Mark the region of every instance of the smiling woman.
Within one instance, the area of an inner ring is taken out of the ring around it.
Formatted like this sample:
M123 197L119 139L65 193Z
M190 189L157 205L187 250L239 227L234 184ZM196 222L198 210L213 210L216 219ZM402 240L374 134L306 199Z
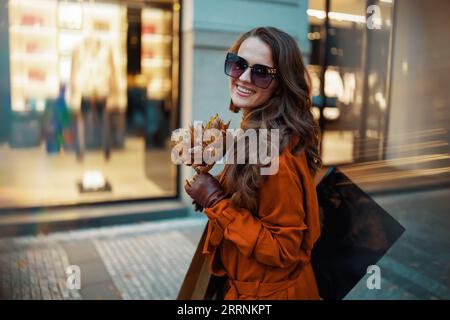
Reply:
M203 250L210 260L211 272L216 276L223 276L227 282L225 288L217 290L224 293L224 299L319 299L317 285L310 262L311 249L320 235L318 205L314 177L321 164L318 152L318 128L311 112L309 80L298 45L293 37L278 29L270 27L252 29L240 37L227 53L224 68L230 79L230 109L235 112L242 110L244 115L240 126L245 132L262 129L279 130L279 155L276 159L279 169L274 175L263 175L260 170L265 165L259 161L255 164L248 160L254 157L248 139L244 143L247 162L226 164L224 171L217 178L205 173L198 174L185 189L195 202L203 208L209 220ZM237 138L236 144L242 141Z
M240 47L237 54L229 53L227 57L227 62L230 66L230 95L234 104L238 107L243 109L244 113L249 109L257 106L268 100L277 86L277 80L271 81L275 78L276 70L273 66L272 55L270 47L257 37L252 37L245 40ZM234 58L234 62L228 62Z

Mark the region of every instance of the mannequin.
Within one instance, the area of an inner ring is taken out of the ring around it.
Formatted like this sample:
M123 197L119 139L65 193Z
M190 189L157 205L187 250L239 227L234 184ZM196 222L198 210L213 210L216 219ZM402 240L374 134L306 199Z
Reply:
M102 128L101 136L105 159L109 161L110 153L110 148L108 106L115 95L117 90L114 60L111 47L97 38L91 35L85 35L84 39L74 50L72 56L72 65L70 83L70 103L72 107L78 111L77 124L78 130L78 140L77 157L79 161L83 161L85 146L85 127L84 122L87 120L91 128ZM96 137L95 131L91 136Z

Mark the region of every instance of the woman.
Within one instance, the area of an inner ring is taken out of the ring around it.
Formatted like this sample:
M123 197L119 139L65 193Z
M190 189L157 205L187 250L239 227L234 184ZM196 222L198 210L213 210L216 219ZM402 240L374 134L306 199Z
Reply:
M295 40L285 32L272 27L254 29L242 35L230 49L225 62L225 73L230 76L230 109L235 112L243 111L242 130L263 128L279 129L280 143L279 165L277 174L262 176L260 172L262 164L227 164L217 179L209 174L196 175L191 183L185 185L185 190L197 204L203 207L209 220L203 253L208 255L211 263L211 270L214 275L228 277L224 299L320 299L310 259L311 250L320 233L318 205L314 177L321 165L318 149L318 129L311 113L309 80L300 51Z

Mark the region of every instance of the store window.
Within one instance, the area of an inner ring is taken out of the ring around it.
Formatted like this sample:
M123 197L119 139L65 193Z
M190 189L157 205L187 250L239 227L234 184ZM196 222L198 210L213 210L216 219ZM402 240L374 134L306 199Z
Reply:
M388 105L388 90L390 47L390 40L392 32L392 18L393 6L392 1L340 0L312 0L309 4L310 31L308 37L312 46L309 69L312 78L313 96L313 104L316 116L320 121L322 129L322 156L325 166L383 159L385 147L385 134L387 129ZM328 11L328 25L326 21Z
M51 206L144 199L174 197L177 191L177 169L170 161L170 132L178 125L179 32L180 6L178 1L148 1L141 5L131 4L125 1L8 0L1 22L7 22L8 31L2 41L1 56L8 56L9 75L1 79L8 83L9 104L2 99L1 111L3 131L0 141L0 209Z

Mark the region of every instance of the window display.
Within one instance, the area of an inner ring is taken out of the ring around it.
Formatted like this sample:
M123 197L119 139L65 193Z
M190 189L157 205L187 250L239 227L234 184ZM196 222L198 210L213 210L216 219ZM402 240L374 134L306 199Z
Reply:
M47 206L125 200L171 197L176 194L176 169L164 159L171 159L167 143L172 125L176 123L178 99L179 4L177 0L169 1L151 0L129 9L127 1L8 0L8 24L10 77L11 115L8 125L7 140L1 145L4 161L0 165L0 172L5 178L0 181L0 208ZM137 57L141 66L135 73L127 69L128 58L127 35L130 24L138 27L140 45ZM101 188L85 183L92 172L104 182ZM127 117L135 120L141 130L129 130ZM132 11L139 12L139 21L130 20ZM139 99L135 99L132 92L139 92Z

